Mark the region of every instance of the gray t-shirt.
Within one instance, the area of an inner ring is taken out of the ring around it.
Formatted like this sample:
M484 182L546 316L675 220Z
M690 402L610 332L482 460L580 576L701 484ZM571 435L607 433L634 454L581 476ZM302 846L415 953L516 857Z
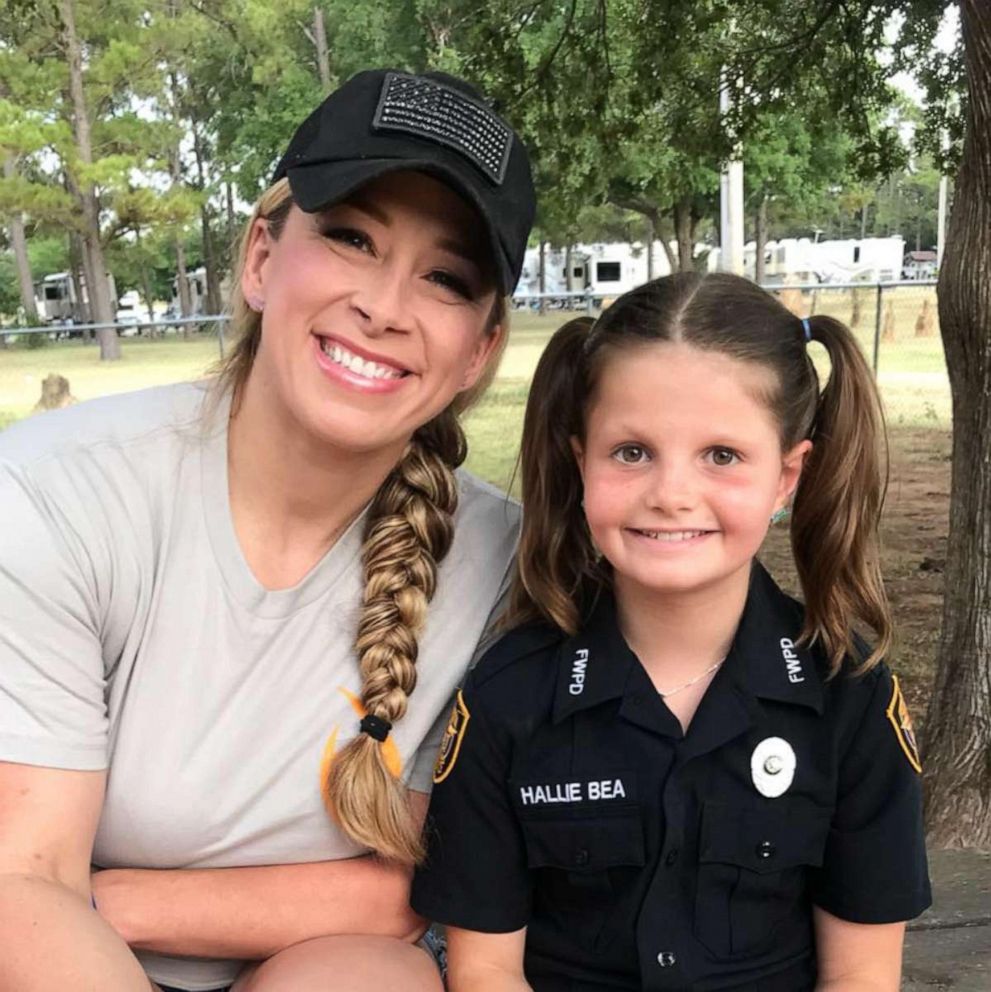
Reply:
M363 852L330 821L319 796L319 772L327 743L335 734L338 748L355 735L358 721L350 696L361 692L353 642L362 591L360 551L364 518L360 517L301 582L288 590L268 591L258 584L241 554L230 515L227 491L227 403L208 418L204 413L205 386L185 383L99 400L21 422L0 434L0 760L71 769L109 769L107 794L92 856L100 867L189 868L297 863L352 857ZM459 471L460 499L452 548L441 566L417 665L418 681L408 712L392 733L403 759L403 777L413 789L426 791L451 696L469 663L505 581L517 536L519 508L500 492ZM158 982L196 991L232 982L242 963L141 954L146 970Z

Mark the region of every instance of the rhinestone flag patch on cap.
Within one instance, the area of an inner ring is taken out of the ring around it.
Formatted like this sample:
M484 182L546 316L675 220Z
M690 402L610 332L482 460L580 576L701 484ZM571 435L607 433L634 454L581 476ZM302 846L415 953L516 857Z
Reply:
M512 132L490 109L454 88L432 80L391 72L385 78L372 126L379 131L399 131L427 139L454 149L475 166L495 184L501 185L504 179L512 144Z

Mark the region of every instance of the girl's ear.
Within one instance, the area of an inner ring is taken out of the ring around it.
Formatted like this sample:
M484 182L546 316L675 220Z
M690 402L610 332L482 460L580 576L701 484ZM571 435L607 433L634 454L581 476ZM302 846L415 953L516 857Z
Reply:
M271 237L268 227L268 221L264 218L256 218L251 230L245 256L245 263L241 278L241 290L246 301L265 301L265 276L267 265L271 252ZM250 303L254 309L259 309Z
M775 503L775 512L789 506L798 486L803 468L806 460L813 447L813 442L807 439L800 442L782 456L782 464L777 496Z
M584 451L580 439L575 436L571 436L569 440L578 468L579 474L584 475Z

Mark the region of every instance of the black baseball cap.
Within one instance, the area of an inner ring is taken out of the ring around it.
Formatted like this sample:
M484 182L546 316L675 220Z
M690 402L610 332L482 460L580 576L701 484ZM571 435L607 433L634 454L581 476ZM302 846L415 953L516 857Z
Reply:
M396 70L375 69L358 73L325 99L298 128L275 171L272 182L287 176L295 203L305 212L315 212L343 199L367 182L394 171L417 170L437 177L475 207L486 225L500 292L510 294L518 281L535 212L535 197L528 155L519 137L474 88L460 79L438 72L415 75Z

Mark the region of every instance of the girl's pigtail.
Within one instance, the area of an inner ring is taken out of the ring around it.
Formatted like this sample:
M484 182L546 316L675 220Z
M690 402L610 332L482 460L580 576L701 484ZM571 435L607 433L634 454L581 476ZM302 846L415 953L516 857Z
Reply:
M827 350L831 367L830 377L818 400L810 433L813 444L795 496L791 532L794 556L806 603L803 640L821 643L829 659L831 675L837 674L847 654L857 659L860 654L851 628L857 620L870 625L877 641L869 656L859 659L858 673L871 669L888 651L892 638L892 620L880 570L879 525L887 482L887 455L882 408L872 373L852 333L840 322L822 315L809 318L809 335Z
M582 386L586 361L586 344L593 321L585 316L569 321L553 335L542 355L535 372L526 408L520 458L524 516L508 614L504 627L542 618L570 634L578 630L585 581L597 571L597 559L582 509L582 482L571 440L583 436Z
M437 567L451 546L459 489L454 470L465 458L466 444L455 411L451 408L416 433L400 463L381 486L370 509L362 553L365 588L356 642L363 682L360 702L366 714L386 724L377 724L380 733L402 718L416 684L417 639L426 621L427 607L436 589ZM334 757L324 784L325 802L349 837L385 858L408 864L417 863L423 856L421 836L410 810L407 791L399 777L398 756L390 736L381 741L362 731Z

